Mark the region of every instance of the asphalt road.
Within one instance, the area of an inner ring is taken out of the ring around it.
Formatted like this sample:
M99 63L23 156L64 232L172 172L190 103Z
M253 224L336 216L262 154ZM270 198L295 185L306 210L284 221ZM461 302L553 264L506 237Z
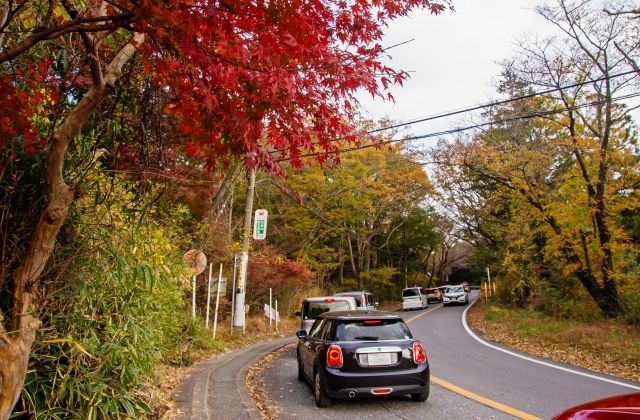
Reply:
M297 373L295 348L292 348L281 358L264 371L262 378L269 397L280 409L278 419L342 419L346 420L367 419L423 419L427 418L440 419L491 419L495 420L512 419L513 417L473 401L433 384L428 401L421 403L412 402L409 398L379 398L347 400L335 400L329 408L320 409L315 406L312 389L308 384L297 381Z
M570 372L517 357L497 350L482 344L473 338L464 328L462 318L465 306L456 307L439 307L408 323L413 335L425 343L433 376L454 384L464 389L538 417L549 418L566 408L588 401L612 395L635 392L640 388L635 389L578 374L577 372L625 383L639 388L640 384L611 377L572 366L558 363L552 363L545 359L528 356L532 359L574 371Z
M428 309L403 313L414 336L425 344L433 380L446 385L448 390L432 382L430 398L424 403L416 403L404 398L337 400L329 409L319 409L315 407L311 386L297 381L295 349L291 349L264 371L263 378L265 389L273 402L280 407L279 419L307 418L382 419L396 418L413 419L421 418L454 419L498 419L513 418L511 414L519 412L535 417L548 418L568 407L587 401L612 395L638 391L628 387L573 373L578 372L640 387L640 384L609 377L572 366L554 363L543 359L531 358L545 363L571 370L565 371L508 354L483 344L472 337L463 325L462 316L467 306L445 308L438 304L431 304ZM470 398L451 391L449 383L461 388L464 395L475 394ZM479 397L493 406L502 405L500 411L478 402Z

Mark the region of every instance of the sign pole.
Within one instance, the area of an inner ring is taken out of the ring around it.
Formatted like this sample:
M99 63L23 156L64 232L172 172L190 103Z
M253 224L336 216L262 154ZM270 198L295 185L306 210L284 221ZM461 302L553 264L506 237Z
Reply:
M222 278L222 274L223 264L221 263L220 265L218 281L216 293L216 301L215 305L214 318L213 337L215 340L217 329L217 324L218 312L219 302L220 290Z
M488 266L486 267L488 282L488 288L490 294L491 292L491 284L490 271Z
M249 252L251 224L256 175L256 169L252 168L249 172L249 177L247 189L242 236L242 250L240 258L240 271L237 285L235 306L234 308L235 314L233 324L235 328L242 329L244 334L245 328L245 298Z
M276 333L278 330L278 323L279 319L278 312L278 301L276 298L275 303L275 323Z
M196 275L193 276L192 285L192 319L195 320L196 312Z
M187 265L190 269L193 275L192 284L192 319L195 320L196 310L196 276L204 271L207 262L206 257L203 252L193 249L186 252L183 257Z
M232 290L232 294L231 315L231 332L233 332L234 309L235 298L236 280L236 262L237 258L236 254L234 254L233 259L233 273Z
M206 318L205 327L207 328L209 327L210 311L210 298L211 290L212 268L212 263L210 263L209 268L208 284L207 289L207 301L206 314Z
M269 288L269 311L271 311L273 307L272 294L272 288ZM272 325L272 320L270 315L269 318L269 322L270 330Z

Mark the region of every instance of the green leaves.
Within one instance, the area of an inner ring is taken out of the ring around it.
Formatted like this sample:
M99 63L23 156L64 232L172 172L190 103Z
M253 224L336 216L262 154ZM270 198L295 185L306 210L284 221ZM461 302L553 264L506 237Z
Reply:
M55 291L42 315L44 326L34 346L29 373L23 393L23 404L38 418L134 418L151 412L147 398L139 392L139 387L153 376L153 366L180 344L184 337L181 333L190 321L184 303L179 278L185 269L179 249L170 246L180 231L179 227L151 217L152 212L146 212L144 224L138 229L130 228L139 216L135 213L123 211L130 206L137 207L121 184L115 183L108 196L114 202L105 202L96 206L92 194L80 199L72 217L75 233L66 246L57 250L58 254L74 256L60 277L54 276ZM100 179L93 183L95 189L105 190L108 179ZM181 221L183 217L175 216L168 220Z

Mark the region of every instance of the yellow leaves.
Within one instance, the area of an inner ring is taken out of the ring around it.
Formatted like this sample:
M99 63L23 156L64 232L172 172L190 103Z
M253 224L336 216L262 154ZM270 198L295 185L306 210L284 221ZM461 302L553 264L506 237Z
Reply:
M57 339L47 340L44 341L45 344L62 344L64 343L69 344L78 351L90 358L95 360L96 358L92 355L79 343L69 336L69 337Z

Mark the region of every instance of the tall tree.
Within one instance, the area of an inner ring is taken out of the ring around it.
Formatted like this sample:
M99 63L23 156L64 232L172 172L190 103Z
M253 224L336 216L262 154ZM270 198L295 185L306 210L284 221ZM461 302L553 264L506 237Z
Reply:
M537 90L550 91L544 96L510 103L491 112L490 118L498 121L494 126L468 142L461 141L448 148L451 157L473 178L497 185L496 191L509 197L508 220L522 227L545 239L540 244L545 259L558 265L565 275L575 275L606 316L617 316L623 310L617 281L622 271L621 251L627 248L626 238L618 224L619 211L637 206L637 160L634 144L637 135L629 127L630 109L617 102L637 80L637 76L615 45L616 40L624 40L630 54L637 55L640 40L634 28L623 22L619 16L606 14L596 2L558 0L556 7L546 6L538 8L540 14L559 29L565 36L536 42L523 42L521 55L505 64L503 89L514 98ZM441 150L440 160L453 161Z
M164 110L183 152L191 157L203 159L211 168L232 156L242 156L248 166L261 165L271 172L279 172L278 157L287 156L299 165L301 150L324 151L338 149L338 139L355 142L357 131L351 123L355 91L366 88L373 96L386 97L385 90L391 83L401 83L407 76L380 63L384 48L379 44L384 24L421 6L437 13L443 11L448 1L413 0L400 2L363 1L352 3L340 1L316 2L213 1L195 4L184 0L157 1L107 1L75 2L68 0L43 2L27 0L22 2L3 2L0 9L0 144L5 145L23 141L27 150L45 155L47 193L40 217L31 234L26 250L3 276L1 285L11 297L9 307L2 307L3 317L0 329L0 416L7 419L18 397L26 371L28 356L38 325L38 302L32 298L37 295L39 278L51 254L58 233L75 198L77 180L65 179L65 161L69 160L74 140L83 138L83 128L117 86L126 64L139 52L144 76L168 95ZM67 57L79 57L78 66L62 77L54 65L65 58L55 51L63 48Z

